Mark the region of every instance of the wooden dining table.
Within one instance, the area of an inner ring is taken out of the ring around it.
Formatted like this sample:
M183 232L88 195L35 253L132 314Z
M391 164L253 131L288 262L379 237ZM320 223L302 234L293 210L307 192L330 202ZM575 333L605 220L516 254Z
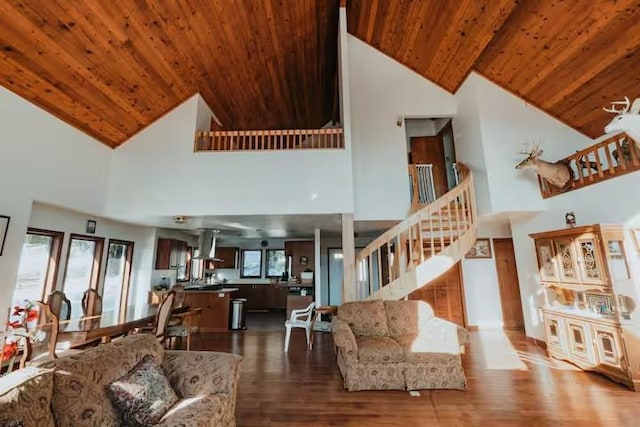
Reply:
M149 305L135 311L135 307L129 307L123 319L121 319L113 313L103 313L102 315L90 316L60 321L59 326L58 341L68 341L72 347L78 346L95 341L109 342L112 338L120 335L124 335L137 328L149 325L153 323L157 312L158 307Z

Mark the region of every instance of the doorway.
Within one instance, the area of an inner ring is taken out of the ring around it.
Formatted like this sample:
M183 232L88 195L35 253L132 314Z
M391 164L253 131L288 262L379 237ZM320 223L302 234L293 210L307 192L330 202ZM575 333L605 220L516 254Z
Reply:
M463 281L461 268L461 264L459 261L446 272L426 285L416 290L409 295L407 299L425 301L432 307L436 316L453 322L461 326L466 327L466 319L464 302Z
M342 248L328 248L328 277L329 289L328 298L329 302L328 305L333 305L338 306L342 304L342 294L343 272L343 257Z
M512 330L524 330L524 325L523 310L515 258L513 242L512 238L495 238L493 242L502 310L504 328Z

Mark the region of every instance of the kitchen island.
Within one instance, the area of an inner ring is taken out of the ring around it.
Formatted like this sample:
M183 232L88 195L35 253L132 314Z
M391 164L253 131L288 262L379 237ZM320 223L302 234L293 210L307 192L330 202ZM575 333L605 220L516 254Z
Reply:
M201 332L225 332L229 330L229 316L231 293L238 291L238 288L232 287L215 290L186 290L185 305L191 308L201 308L202 310L198 325ZM152 291L150 297L150 301L160 301L167 291Z

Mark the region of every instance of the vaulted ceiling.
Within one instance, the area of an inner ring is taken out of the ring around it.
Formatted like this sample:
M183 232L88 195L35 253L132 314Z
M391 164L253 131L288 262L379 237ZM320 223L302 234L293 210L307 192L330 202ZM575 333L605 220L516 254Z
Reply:
M451 92L455 92L470 72L474 70L501 86L592 138L602 135L604 126L613 117L600 108L624 97L640 97L640 0L462 0L452 1L430 0L348 0L348 26L352 34Z
M80 0L0 0L0 84L114 148L199 91L226 129L319 127L335 116L338 0L132 0L110 1ZM611 117L600 109L610 101L640 95L640 0L346 0L349 32L453 93L474 70L587 135L597 137Z
M320 127L332 118L336 81L338 0L147 0L143 1L49 0L0 0L0 84L112 147L116 146L199 91L226 129L254 129Z

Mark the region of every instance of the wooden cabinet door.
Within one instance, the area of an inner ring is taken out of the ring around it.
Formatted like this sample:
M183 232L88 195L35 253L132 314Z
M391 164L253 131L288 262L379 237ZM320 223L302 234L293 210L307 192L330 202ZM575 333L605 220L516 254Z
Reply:
M565 328L564 321L562 318L547 314L545 313L544 318L547 348L552 351L566 355L568 350L567 345L567 339L565 333Z
M552 240L548 239L540 239L535 242L537 258L538 259L539 271L540 277L542 281L548 281L557 282L559 279L558 267L557 263L556 254Z
M466 326L466 322L464 308L464 300L462 286L461 262L456 264L445 273L426 285L416 290L409 295L407 299L414 300L421 300L430 304L433 309L436 316L453 322L461 326Z
M167 239L159 238L157 242L156 256L156 260L155 269L170 269L170 262L172 246L172 239Z
M236 269L236 263L237 253L238 249L233 247L217 247L216 250L216 257L221 259L224 261L216 263L216 268L221 268Z
M596 284L606 284L607 282L605 271L603 271L603 258L597 236L590 233L580 235L575 241L576 251L580 277L583 283Z
M568 319L567 322L568 343L570 359L583 365L595 366L596 363L590 327L587 323L576 320Z
M561 282L574 283L580 283L580 279L577 266L575 248L572 239L568 238L563 239L558 239L554 240L554 244L556 251L556 256L558 267L559 278Z
M618 328L596 325L592 327L595 340L595 345L598 364L605 365L622 370L625 368L624 364L622 346L622 340Z

